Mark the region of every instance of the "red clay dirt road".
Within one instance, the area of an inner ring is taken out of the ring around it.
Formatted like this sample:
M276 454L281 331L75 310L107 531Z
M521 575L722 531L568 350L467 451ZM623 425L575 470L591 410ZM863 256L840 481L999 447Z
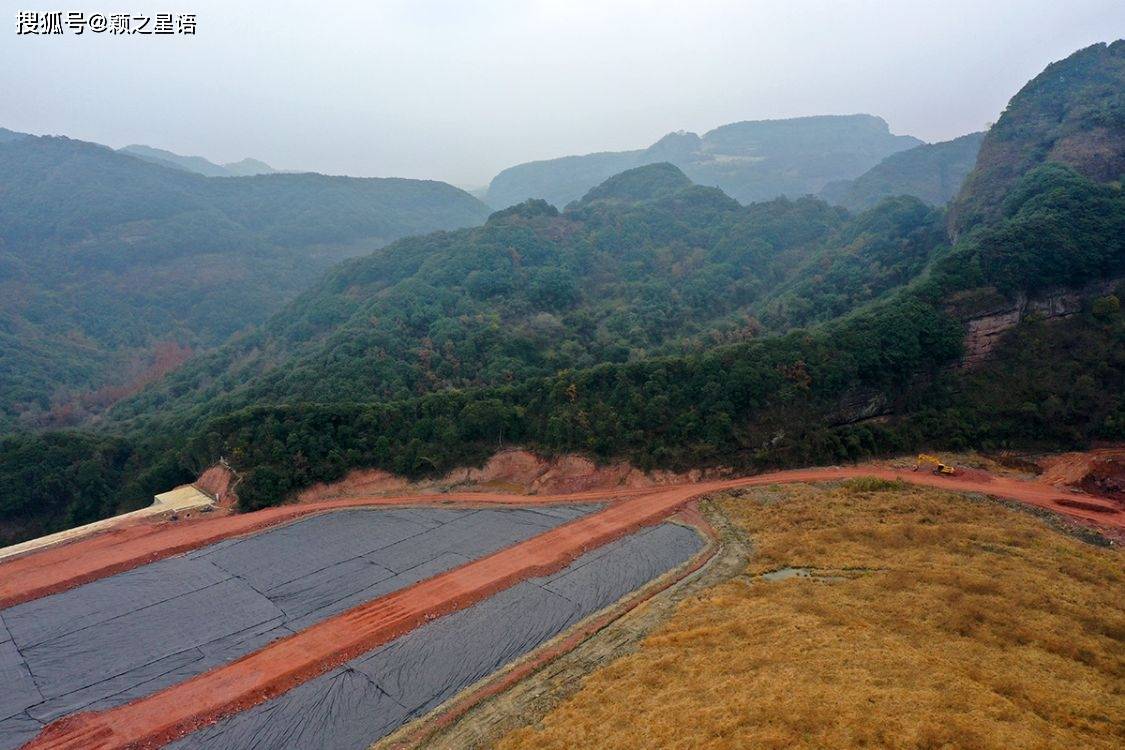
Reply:
M496 553L355 608L223 666L136 701L103 712L76 714L53 723L25 748L29 750L102 750L157 747L218 718L254 706L403 634L430 619L470 605L521 580L554 572L585 552L677 512L693 499L722 490L781 483L822 481L867 476L895 479L957 491L979 492L1050 509L1120 534L1125 528L1125 513L1115 508L1102 512L1059 504L1062 493L1052 486L1003 478L953 478L870 467L786 471L739 479L624 492L605 510L563 525ZM5 598L19 601L35 597L29 591L56 590L178 552L316 512L345 507L457 501L470 503L501 502L517 504L606 500L613 492L531 498L474 494L361 499L288 507L173 527L135 537L136 544L100 542L99 537L36 553L0 566ZM33 576L27 591L9 574L20 561ZM49 558L55 563L33 565L30 558ZM87 564L87 549L96 562Z

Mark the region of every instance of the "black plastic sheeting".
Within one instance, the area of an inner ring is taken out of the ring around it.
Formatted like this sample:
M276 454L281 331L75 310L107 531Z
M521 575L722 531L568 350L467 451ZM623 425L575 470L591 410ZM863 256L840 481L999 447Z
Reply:
M17 747L31 738L41 728L38 722L22 714L23 709L42 700L42 696L32 678L24 660L5 625L4 621L0 618L0 716L13 718L0 720L0 747Z
M647 582L687 561L702 548L703 540L694 530L668 522L592 551L553 576L524 581L480 603L431 622L382 647L267 702L205 728L170 745L177 750L274 750L278 748L317 748L325 750L362 750L404 723L431 710L464 689L530 651L591 614L606 607Z
M99 710L126 703L223 664L342 611L536 535L601 507L585 505L536 508L470 509L434 508L342 510L312 517L241 539L233 539L93 582L77 588L0 611L0 750L19 747L50 721L81 710ZM340 700L351 694L341 688Z

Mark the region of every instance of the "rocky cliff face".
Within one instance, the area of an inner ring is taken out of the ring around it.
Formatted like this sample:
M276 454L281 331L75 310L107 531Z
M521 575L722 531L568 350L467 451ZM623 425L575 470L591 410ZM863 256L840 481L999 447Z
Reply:
M853 424L870 420L876 420L893 412L893 406L885 393L876 389L866 389L851 390L841 397L835 410L825 417L825 423L830 426L839 426L847 424Z
M1045 319L1065 318L1081 312L1085 300L1111 293L1122 280L1114 279L1096 282L1081 289L1058 289L1030 299L1022 292L1013 300L973 315L965 319L964 355L960 363L961 368L968 369L987 359L1005 333L1033 314Z

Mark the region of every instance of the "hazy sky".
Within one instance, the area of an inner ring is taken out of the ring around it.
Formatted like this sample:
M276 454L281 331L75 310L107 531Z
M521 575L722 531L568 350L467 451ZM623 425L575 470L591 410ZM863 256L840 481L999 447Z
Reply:
M938 141L979 129L995 119L1011 95L1048 63L1092 43L1125 36L1125 0L957 0L881 2L859 0L623 1L390 0L294 2L285 0L124 0L80 2L0 0L6 18L0 38L0 126L33 133L61 134L116 146L143 143L226 162L252 155L282 169L305 169L337 174L436 178L464 186L484 185L499 169L523 161L575 153L644 147L673 129L703 131L731 121L817 114L867 112L883 116L894 131ZM197 14L198 30L195 37L16 36L15 19L18 10Z

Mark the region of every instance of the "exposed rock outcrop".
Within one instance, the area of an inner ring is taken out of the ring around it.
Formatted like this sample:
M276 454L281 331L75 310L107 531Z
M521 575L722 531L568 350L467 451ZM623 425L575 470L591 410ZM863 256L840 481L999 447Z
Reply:
M1028 317L1034 315L1044 319L1065 318L1081 312L1085 301L1091 298L1111 293L1122 280L1112 279L1096 282L1080 289L1058 289L1031 299L1021 292L1012 300L965 318L964 354L959 366L963 368L971 368L989 357L1005 333L1018 325Z
M831 426L836 426L855 423L887 415L894 410L885 392L875 389L850 390L840 400L836 410L825 419L826 423Z

